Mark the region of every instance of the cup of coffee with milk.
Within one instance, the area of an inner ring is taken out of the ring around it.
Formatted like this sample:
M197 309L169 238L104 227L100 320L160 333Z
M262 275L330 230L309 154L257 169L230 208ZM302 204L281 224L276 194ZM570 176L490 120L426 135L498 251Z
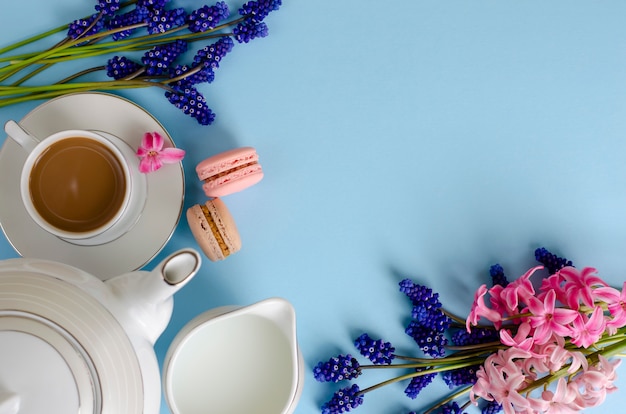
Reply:
M8 136L20 145L28 154L20 175L20 191L25 209L36 224L46 231L68 242L79 245L97 245L110 242L120 237L130 230L139 218L146 200L147 184L145 174L139 173L137 156L132 148L121 139L105 132L85 130L63 130L46 137L35 137L14 121L9 121L4 125Z

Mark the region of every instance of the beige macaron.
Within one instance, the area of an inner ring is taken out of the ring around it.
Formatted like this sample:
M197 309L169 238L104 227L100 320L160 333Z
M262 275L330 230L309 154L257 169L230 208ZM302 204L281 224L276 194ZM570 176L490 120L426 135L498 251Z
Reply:
M186 215L188 223L193 235L199 246L208 258L213 261L220 261L242 249L240 236L233 218L228 209L221 199L215 198L202 205L198 204L194 205L188 209Z

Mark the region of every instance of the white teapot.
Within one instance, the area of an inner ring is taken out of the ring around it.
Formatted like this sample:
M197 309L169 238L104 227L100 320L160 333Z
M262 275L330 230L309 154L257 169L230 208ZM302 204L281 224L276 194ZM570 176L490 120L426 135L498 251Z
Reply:
M195 275L201 264L200 255L193 249L183 249L167 257L151 272L137 271L115 277L103 282L96 277L74 267L51 261L25 258L0 261L0 414L34 413L125 414L154 414L159 412L161 400L161 385L159 367L153 346L169 322L173 308L173 295Z

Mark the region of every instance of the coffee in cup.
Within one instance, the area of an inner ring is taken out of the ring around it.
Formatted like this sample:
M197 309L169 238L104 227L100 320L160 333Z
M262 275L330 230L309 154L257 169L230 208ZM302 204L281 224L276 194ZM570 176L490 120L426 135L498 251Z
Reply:
M138 161L133 149L120 139L110 134L84 130L74 130L62 131L40 140L34 137L12 120L5 125L6 133L29 152L22 170L20 186L24 207L31 217L41 228L65 240L76 244L89 245L103 244L118 238L133 226L142 211L146 196L146 177L138 172Z
M116 217L119 211L123 208L126 189L126 179L122 162L107 146L89 137L78 136L63 139L52 144L35 159L29 175L29 196L36 211L47 223L63 231L80 233L93 231L104 226Z

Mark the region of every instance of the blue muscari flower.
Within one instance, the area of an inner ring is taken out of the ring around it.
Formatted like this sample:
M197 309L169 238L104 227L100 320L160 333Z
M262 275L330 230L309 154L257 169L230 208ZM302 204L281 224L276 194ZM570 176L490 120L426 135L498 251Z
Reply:
M409 384L404 391L407 396L412 399L415 399L422 390L432 382L436 375L436 373L429 373L425 374L411 378L411 380ZM417 368L416 372L424 371L424 368Z
M494 329L473 327L470 333L463 329L456 330L450 337L452 343L457 346L461 346L474 345L497 341L500 339L498 331Z
M201 83L211 83L214 79L214 73L212 69L203 66L197 67L190 67L187 65L178 65L174 68L170 69L170 78L177 78L188 73L190 73L183 79L169 84L172 86L178 87L191 86Z
M123 14L112 16L105 24L108 30L116 29L147 22L150 12L148 8L146 7L137 6L135 9ZM130 36L134 30L130 29L114 33L110 36L115 40L118 40Z
M441 357L445 355L445 348L448 342L446 337L442 333L423 326L413 319L405 330L406 334L413 338L423 352L435 358Z
M229 37L221 37L218 41L199 50L196 53L193 60L193 67L201 64L212 69L217 68L222 58L234 48L234 41Z
M250 1L244 4L239 10L240 15L248 17L251 21L256 22L261 22L271 12L279 9L282 3L281 0L257 0L255 1Z
M169 68L178 56L187 51L187 42L177 39L176 41L162 45L158 45L146 52L142 58L142 62L145 66L147 75L151 76L158 75L168 72Z
M168 101L188 115L193 117L202 125L209 125L214 121L215 115L208 106L204 96L193 87L189 86L184 86L171 91L167 91L165 95Z
M88 18L76 20L69 24L67 34L71 39L75 39L96 34L104 27L104 23L98 14L94 14Z
M134 73L142 68L141 65L125 57L115 56L113 58L109 59L106 65L107 76L117 80L124 78Z
M496 414L502 411L502 407L497 401L493 400L494 401L488 401L486 405L482 408L481 413L482 414Z
M441 414L463 414L461 409L456 402L452 402L447 404L446 404L442 407Z
M257 23L250 21L245 21L238 24L233 30L233 34L236 40L240 43L247 43L252 40L259 37L266 37L268 34L268 28L266 24L262 22Z
M334 393L333 397L327 402L322 405L321 410L322 414L335 414L348 412L357 407L363 403L363 396L359 394L360 390L358 384L354 384L349 387L344 388Z
M491 276L493 285L499 285L503 287L507 286L509 282L505 275L503 267L499 263L491 266L489 271Z
M459 386L466 385L474 384L477 379L476 374L480 366L481 365L475 365L477 366L464 367L446 371L442 373L442 378L451 390L452 389Z
M426 303L417 303L412 310L412 317L420 324L425 327L441 332L445 331L451 325L451 319L439 308L432 308Z
M216 42L197 51L191 66L185 65L179 65L170 71L170 78L174 78L189 73L184 79L174 82L174 85L194 85L200 83L211 83L214 79L214 70L219 67L219 63L224 56L233 49L234 43L230 37L223 37Z
M546 249L542 247L535 250L535 259L539 262L543 264L550 274L554 274L559 270L564 267L573 265L571 261L553 254Z
M394 353L395 349L390 342L383 342L382 339L374 340L366 333L364 333L355 340L355 345L361 354L363 356L367 358L376 365L383 365L381 364L389 365L395 357Z
M152 9L161 9L165 7L165 6L169 0L137 0L137 3L136 3L138 7L148 7Z
M177 8L172 10L158 9L150 9L150 14L148 21L147 29L149 34L163 33L167 31L185 24L186 18L186 14L184 8Z
M344 380L356 379L361 373L360 365L356 359L349 354L346 355L338 355L337 357L333 357L326 361L319 362L316 366L313 371L315 379L320 382L331 382L335 383Z
M414 305L420 304L428 310L441 308L442 306L438 298L439 294L433 292L430 288L415 283L409 279L404 279L399 283L400 287L400 291L407 295Z
M227 18L230 13L229 9L226 3L221 1L214 4L216 5L210 6L206 5L192 12L187 18L187 23L190 31L195 33L210 30L216 27L220 21Z
M96 11L100 12L104 15L109 16L114 15L116 11L120 10L120 0L98 0L95 7Z

